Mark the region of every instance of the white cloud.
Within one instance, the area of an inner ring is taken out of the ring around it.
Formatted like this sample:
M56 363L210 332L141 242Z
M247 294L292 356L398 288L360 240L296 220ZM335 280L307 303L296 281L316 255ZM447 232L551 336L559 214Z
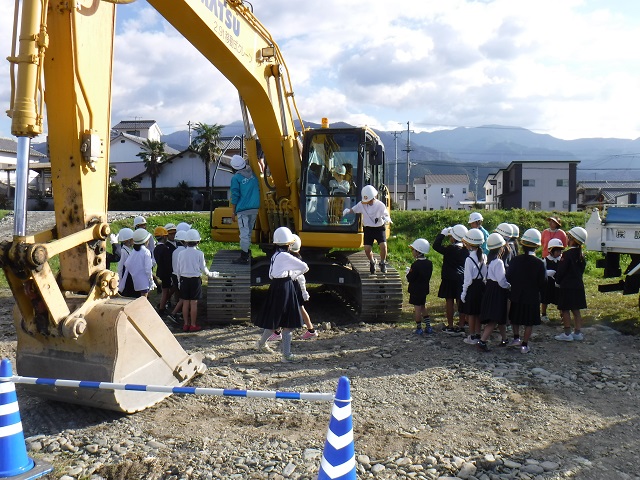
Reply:
M289 0L252 0L254 11L281 47L288 66L300 112L306 121L319 122L321 117L382 128L411 121L416 129L433 129L433 125L468 126L495 124L519 126L565 138L608 136L635 138L640 136L640 121L636 112L640 110L640 53L636 47L640 42L640 9L634 0L607 2L600 0L505 0L483 1L462 0L410 1L402 5L380 0L308 0L292 8ZM119 21L114 70L113 124L122 119L155 118L165 133L185 128L187 121L225 124L241 119L236 89L146 3L118 6ZM11 20L7 14L0 21L0 47L9 55ZM8 69L6 61L0 70L0 101L8 108ZM9 134L9 122L0 122L0 136Z

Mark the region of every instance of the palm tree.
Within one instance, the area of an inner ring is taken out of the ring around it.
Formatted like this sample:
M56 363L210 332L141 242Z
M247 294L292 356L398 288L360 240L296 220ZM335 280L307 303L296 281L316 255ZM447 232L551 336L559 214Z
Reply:
M205 172L206 194L208 199L210 187L210 166L221 153L220 142L222 130L225 126L216 124L210 125L198 122L194 129L196 135L191 146L199 155L205 164Z
M146 170L151 179L151 201L155 200L156 188L156 179L159 176L165 161L168 155L165 151L165 143L160 141L147 139L143 142L142 147L144 149L135 156L142 158L145 166Z

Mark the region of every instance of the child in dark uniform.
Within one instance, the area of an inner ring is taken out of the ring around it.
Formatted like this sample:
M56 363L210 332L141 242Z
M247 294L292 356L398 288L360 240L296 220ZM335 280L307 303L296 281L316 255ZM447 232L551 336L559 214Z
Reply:
M542 295L541 302L541 320L544 324L549 322L549 318L547 314L547 308L549 304L557 305L558 299L558 287L555 281L555 273L557 269L558 263L560 261L564 247L562 240L556 238L549 240L547 247L549 254L543 258L547 275L547 285Z
M276 329L282 328L282 363L300 362L299 358L290 353L291 346L292 330L302 327L303 323L294 281L290 272L300 272L304 273L309 270L307 264L287 252L295 240L292 232L286 227L280 227L274 232L273 241L276 246L275 252L271 258L269 273L271 280L265 303L262 310L255 320L255 325L264 329L261 338L257 341L256 346L260 351L273 352L266 342Z
M485 351L489 350L487 342L495 326L498 325L502 339L500 346L506 346L508 343L506 333L507 307L510 285L506 279L505 267L502 256L507 254L506 239L499 233L492 233L487 240L487 246L490 252L487 259L487 279L485 292L482 298L480 320L484 327L481 338L478 342L478 349Z
M514 339L509 345L515 347L519 347L522 354L529 353L530 349L528 343L534 325L540 325L540 302L541 294L546 286L546 274L544 264L541 259L535 257L535 251L541 244L541 233L535 229L528 229L522 236L520 244L524 253L512 259L506 274L507 280L511 285L509 316L513 330ZM520 337L520 324L525 327L522 339Z
M585 289L583 281L583 276L586 266L586 260L581 247L587 240L587 231L581 227L574 227L567 232L568 244L568 249L564 251L555 274L555 281L559 285L558 298L558 307L561 311L564 329L562 334L555 336L555 340L566 341L584 341L584 336L581 332L582 322L581 309L587 308ZM571 313L574 318L574 331L571 333Z
M454 302L457 301L459 306L460 295L462 291L462 286L464 279L464 267L465 261L468 255L468 251L461 242L464 236L467 232L467 228L463 225L459 224L452 227L448 227L442 230L442 232L436 236L433 247L435 251L443 255L443 260L441 272L441 282L438 293L438 297L445 299L445 309L447 320L447 326L442 330L446 333L451 333L458 334L464 332L465 316L461 313L459 319L459 325L454 328ZM450 240L450 244L445 246L443 242L446 237Z
M469 255L465 261L463 289L460 298L462 302L462 312L465 313L469 326L469 335L464 339L464 343L476 345L480 339L480 324L479 319L481 311L481 303L485 288L485 283L487 271L486 258L482 250L482 246L484 243L484 235L482 231L474 228L469 230L462 241L469 252Z
M415 260L408 269L406 276L408 283L409 302L414 308L414 316L416 324L416 328L415 333L419 335L433 333L429 315L426 306L426 298L429 292L429 283L432 275L433 267L432 262L425 257L431 247L426 239L420 238L414 241L409 247ZM422 320L425 324L425 329L422 328Z

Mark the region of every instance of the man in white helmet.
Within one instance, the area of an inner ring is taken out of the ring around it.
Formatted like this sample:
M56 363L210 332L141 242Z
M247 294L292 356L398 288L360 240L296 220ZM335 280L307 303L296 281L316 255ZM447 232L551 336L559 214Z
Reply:
M231 204L233 211L234 220L237 220L239 228L241 256L232 262L236 264L248 264L250 261L250 254L251 234L254 228L260 204L260 195L258 179L254 174L251 168L242 157L238 155L234 155L231 160L231 165L235 172L231 180L230 188L231 194Z
M351 209L347 208L343 211L343 216L352 213L362 213L364 236L364 250L370 262L370 270L371 274L375 274L375 260L372 251L373 242L377 240L380 251L380 263L379 265L381 273L386 273L386 259L387 253L386 230L385 224L391 223L390 216L385 204L375 198L379 192L371 185L366 185L361 192L362 200Z
M478 212L472 212L469 217L468 223L469 225L469 230L474 228L478 229L482 232L484 237L484 241L481 247L482 250L485 255L488 255L489 251L488 247L486 242L489 235L488 231L482 226L483 216Z

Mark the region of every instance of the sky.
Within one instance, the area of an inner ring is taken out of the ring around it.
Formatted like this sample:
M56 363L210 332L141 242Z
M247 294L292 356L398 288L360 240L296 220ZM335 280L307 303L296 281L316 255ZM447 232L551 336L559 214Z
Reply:
M279 45L289 70L298 108L304 121L320 123L322 117L388 131L411 129L418 132L448 128L490 125L515 126L564 139L598 137L639 138L640 130L640 2L633 0L412 0L397 2L377 0L250 0L256 17L265 25ZM113 88L112 125L121 120L156 119L164 134L187 129L187 122L227 124L242 119L235 88L144 0L118 6ZM3 112L9 108L10 86L8 61L11 47L12 15L0 16L0 100ZM10 119L3 115L0 121L0 136L10 137ZM9 11L13 2L2 0Z

